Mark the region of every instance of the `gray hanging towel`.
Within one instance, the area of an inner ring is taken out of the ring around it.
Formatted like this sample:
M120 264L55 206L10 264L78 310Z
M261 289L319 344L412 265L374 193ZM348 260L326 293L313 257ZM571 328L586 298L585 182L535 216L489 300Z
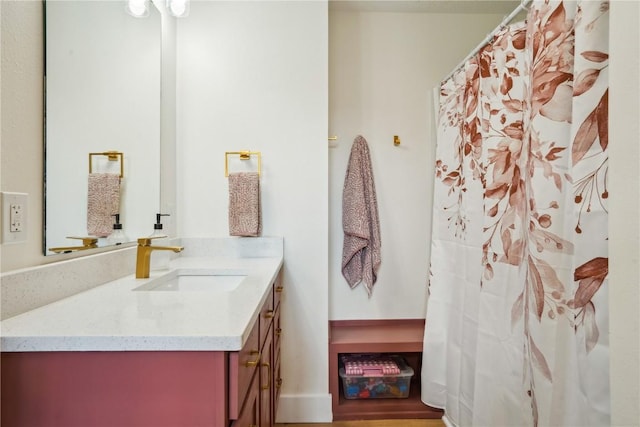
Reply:
M381 263L381 248L380 229L376 195L369 150L366 140L360 135L355 138L351 151L343 188L342 217L344 236L342 263L342 273L351 288L357 287L358 283L363 282L370 298L377 278L377 272Z

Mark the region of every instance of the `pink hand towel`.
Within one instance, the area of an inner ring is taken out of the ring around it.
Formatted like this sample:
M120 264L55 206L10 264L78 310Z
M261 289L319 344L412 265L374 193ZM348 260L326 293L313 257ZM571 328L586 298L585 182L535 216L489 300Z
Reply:
M255 172L238 172L236 173L230 173L228 177L229 181L229 232L231 236L235 236L256 237L260 235L262 230L261 217L261 202L260 197L259 174Z
M352 146L343 189L343 225L344 237L342 261L342 273L351 288L355 288L359 283L363 282L370 298L377 278L377 272L381 263L381 248L380 229L376 195L369 151L366 140L361 136L357 136Z
M111 235L114 220L113 215L119 212L120 192L120 178L119 174L107 173L90 173L88 179L88 199L87 222L87 232L89 236L105 237Z

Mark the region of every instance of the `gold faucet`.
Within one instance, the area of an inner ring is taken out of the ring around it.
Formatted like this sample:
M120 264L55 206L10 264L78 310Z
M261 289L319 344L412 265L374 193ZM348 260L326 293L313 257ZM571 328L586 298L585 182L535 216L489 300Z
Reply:
M155 236L153 237L139 238L138 241L136 265L136 278L149 278L150 272L150 262L151 252L155 250L169 250L178 253L185 249L184 247L176 246L151 246L151 240L158 238L165 238L168 236Z
M73 251L77 251L90 249L99 247L97 245L98 239L94 237L66 237L69 239L73 239L82 240L82 246L55 247L48 249L52 252L59 253L68 253Z

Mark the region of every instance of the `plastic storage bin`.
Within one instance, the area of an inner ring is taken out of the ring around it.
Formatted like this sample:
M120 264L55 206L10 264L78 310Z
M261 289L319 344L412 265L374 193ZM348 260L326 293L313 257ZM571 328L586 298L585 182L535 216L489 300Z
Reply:
M412 368L406 364L405 360L401 356L359 355L341 356L341 365L338 373L342 380L344 395L346 399L406 398L409 396L410 384L414 372Z

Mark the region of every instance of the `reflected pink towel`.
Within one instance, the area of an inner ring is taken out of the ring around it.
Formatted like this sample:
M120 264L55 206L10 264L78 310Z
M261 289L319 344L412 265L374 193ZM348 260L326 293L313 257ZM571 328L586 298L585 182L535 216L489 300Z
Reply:
M261 208L259 178L259 174L254 172L229 173L229 232L231 236L237 236L256 237L260 235L262 230L261 217Z
M342 217L344 236L342 263L342 273L352 289L363 281L370 298L377 278L377 272L381 263L381 250L380 229L376 195L369 151L366 140L361 136L357 136L353 143L343 188L343 213Z
M119 212L120 192L120 178L119 174L105 173L90 173L88 179L88 200L87 223L87 232L89 236L105 237L111 234L114 220L113 215Z

